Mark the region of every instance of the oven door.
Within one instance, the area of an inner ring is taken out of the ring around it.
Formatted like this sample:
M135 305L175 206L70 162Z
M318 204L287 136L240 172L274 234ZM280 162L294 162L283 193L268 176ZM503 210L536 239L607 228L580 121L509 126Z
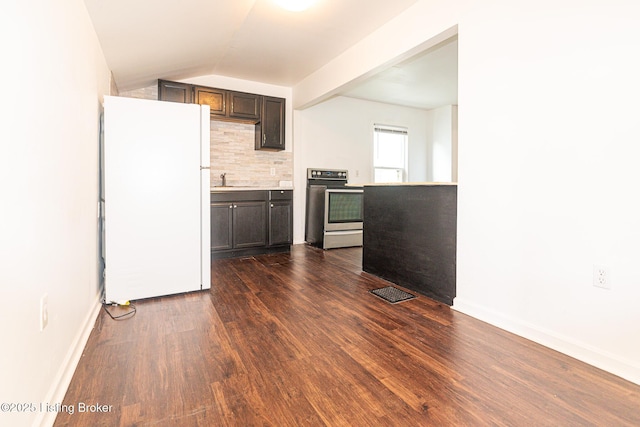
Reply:
M363 189L331 189L329 188L325 190L324 232L351 230L362 230L363 226Z

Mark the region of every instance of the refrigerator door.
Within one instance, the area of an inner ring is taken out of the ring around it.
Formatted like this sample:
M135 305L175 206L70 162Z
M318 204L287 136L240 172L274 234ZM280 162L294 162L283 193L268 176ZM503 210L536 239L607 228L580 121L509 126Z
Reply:
M205 138L208 146L209 135L202 135L202 122L201 107L197 105L105 96L104 136L105 258L105 300L118 302L197 290L202 288L203 272L202 259L202 175L205 170L201 169L202 143Z
M201 230L200 234L201 240L201 279L202 289L210 289L211 285L211 256L210 233L210 107L207 105L203 105L200 112L201 116L200 120L201 124L201 157L200 162L201 166L200 187L201 195L200 200L201 212L200 216L201 220Z

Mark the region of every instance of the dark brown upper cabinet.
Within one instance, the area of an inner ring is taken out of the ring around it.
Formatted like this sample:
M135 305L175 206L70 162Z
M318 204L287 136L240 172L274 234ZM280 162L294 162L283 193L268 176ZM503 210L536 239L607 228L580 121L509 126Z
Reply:
M260 120L260 111L262 96L254 94L230 91L208 87L194 86L194 102L203 105L209 105L212 119L224 120L225 118L254 123Z
M229 104L229 117L235 118L246 119L257 121L260 120L261 102L263 97L260 95L238 92L230 91L228 92Z
M284 126L285 108L285 99L272 97L263 96L261 116L260 122L256 126L256 134L255 149L260 149L283 150L285 147Z
M193 88L194 94L194 103L202 105L209 105L210 109L210 115L212 119L218 117L227 117L227 94L224 90L206 87L196 86Z
M254 94L194 85L163 80L158 80L158 100L186 103L193 103L210 106L210 116L212 120L223 120L246 123L255 124L255 150L285 150L285 144L284 130L285 124L285 99Z
M161 80L158 80L158 99L166 101L184 103L193 103L193 96L192 85L187 84Z

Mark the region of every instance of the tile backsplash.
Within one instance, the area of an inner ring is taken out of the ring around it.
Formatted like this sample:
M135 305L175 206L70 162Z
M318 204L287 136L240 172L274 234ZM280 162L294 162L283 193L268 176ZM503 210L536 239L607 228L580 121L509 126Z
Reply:
M283 151L265 151L255 150L255 126L250 124L218 121L211 121L211 186L221 185L220 175L225 172L227 185L265 187L277 187L280 181L293 181L293 173L292 152Z
M133 98L145 99L158 100L158 84L153 85L137 89L126 91L120 91L118 96Z
M232 186L273 187L279 186L280 181L293 181L293 157L291 151L267 151L255 150L255 125L223 121L211 121L210 123L211 159L211 187L221 185L221 174L226 172L226 184ZM121 91L119 96L148 99L158 99L157 83L147 87L129 91Z

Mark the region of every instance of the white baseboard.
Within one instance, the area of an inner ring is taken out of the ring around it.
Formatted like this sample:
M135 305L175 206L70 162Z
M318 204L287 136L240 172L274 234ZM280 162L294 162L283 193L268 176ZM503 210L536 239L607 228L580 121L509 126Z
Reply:
M44 401L47 402L62 402L72 379L74 373L79 362L102 305L101 302L101 294L99 292L93 305L85 318L83 323L71 345L67 354L56 376ZM32 426L48 427L53 426L58 412L51 411L51 412L44 411L39 413Z
M554 332L495 311L461 299L457 297L452 308L460 312L550 348L625 379L634 383L640 385L640 365L638 361L627 360Z

